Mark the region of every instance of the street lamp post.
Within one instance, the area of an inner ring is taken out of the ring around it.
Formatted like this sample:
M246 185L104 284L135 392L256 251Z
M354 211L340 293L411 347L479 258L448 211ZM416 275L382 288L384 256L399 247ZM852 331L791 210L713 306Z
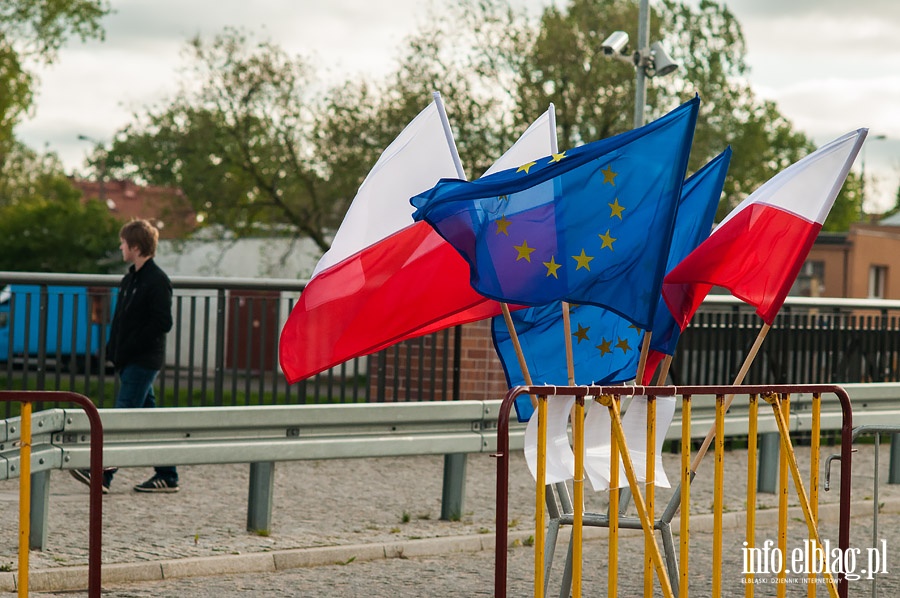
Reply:
M635 72L635 96L634 119L634 129L643 126L646 106L646 80L647 76L645 68L640 65L636 65ZM638 33L638 51L642 57L649 53L649 0L641 0L639 10Z
M866 147L867 143L864 143L861 150L860 161L861 170L860 193L860 221L865 220L866 183L865 162ZM885 140L887 137L883 134L873 136L869 136L866 141Z
M98 178L98 197L101 203L106 203L105 183L107 160L107 153L102 143L88 136L79 133L78 140L87 141L96 145L96 147L101 149L102 153L101 159L97 170Z
M613 58L632 63L635 68L635 93L634 124L635 128L643 126L645 118L646 100L646 79L653 76L666 75L677 70L678 66L667 54L659 42L649 44L649 31L650 21L649 0L640 0L638 30L638 49L630 54L625 51L628 40L628 34L621 31L614 31L602 44L602 50L605 55Z

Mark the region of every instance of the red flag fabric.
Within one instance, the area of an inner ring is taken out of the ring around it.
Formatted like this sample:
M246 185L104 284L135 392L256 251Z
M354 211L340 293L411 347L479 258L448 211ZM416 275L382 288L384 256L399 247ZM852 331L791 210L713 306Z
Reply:
M713 233L664 278L663 295L673 316L683 331L712 286L725 287L736 297L755 307L758 315L768 324L772 323L807 256L866 136L867 129L859 129L832 141L773 177L747 198L720 223Z

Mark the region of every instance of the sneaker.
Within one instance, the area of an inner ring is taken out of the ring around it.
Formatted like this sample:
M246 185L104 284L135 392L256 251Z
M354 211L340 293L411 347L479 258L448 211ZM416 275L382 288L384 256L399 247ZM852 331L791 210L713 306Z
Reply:
M70 471L71 476L78 481L88 486L91 484L90 469L75 469ZM102 494L109 494L110 490L110 486L105 481L102 485ZM118 468L108 468L112 471L116 471Z
M180 491L177 481L168 480L155 474L152 478L140 484L134 486L134 490L138 492L159 493L172 493Z

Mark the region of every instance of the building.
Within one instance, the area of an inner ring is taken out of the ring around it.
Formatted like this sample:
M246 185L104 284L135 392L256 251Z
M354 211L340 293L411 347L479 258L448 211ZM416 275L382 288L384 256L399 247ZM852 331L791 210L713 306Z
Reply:
M836 233L820 233L792 290L791 295L857 298L900 299L900 214L883 219L877 223L853 223L848 232Z
M140 185L130 180L106 180L94 181L71 178L70 183L82 192L82 201L98 200L105 203L112 214L124 223L136 217L146 219L155 224L160 231L161 239L176 239L184 237L196 229L197 225L196 214L182 190L172 187L164 187L148 185Z

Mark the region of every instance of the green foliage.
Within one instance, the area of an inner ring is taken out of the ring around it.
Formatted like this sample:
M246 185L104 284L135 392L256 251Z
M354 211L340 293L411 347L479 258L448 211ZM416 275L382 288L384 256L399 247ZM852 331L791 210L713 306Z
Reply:
M109 272L113 263L109 256L117 247L117 232L120 225L109 213L105 205L95 201L82 204L78 197L67 197L56 200L39 200L0 208L0 270L38 272L96 273Z
M58 50L69 37L76 36L83 40L104 37L100 21L109 11L109 0L3 0L0 4L0 165L2 165L12 142L12 128L32 105L34 78L24 65L31 64L48 64L54 62Z
M118 229L121 224L110 215L105 205L95 201L81 202L81 193L69 183L56 156L52 154L39 155L16 143L4 164L0 165L0 270L44 272L104 273L120 266L120 261L114 258L118 242Z
M600 50L601 41L616 29L637 38L638 4L633 0L572 0L547 6L536 20L511 8L505 0L463 0L438 9L402 47L396 71L377 81L359 80L328 87L313 77L308 59L291 57L270 42L254 42L238 31L227 30L209 41L192 40L182 91L163 106L150 108L119 134L106 160L114 176L135 176L154 184L179 186L205 220L239 235L266 231L311 237L324 252L328 247L328 233L339 224L360 183L383 149L427 103L433 90L442 92L467 177L478 177L551 102L556 106L559 146L563 149L626 131L634 125L635 74L633 65L606 57ZM652 6L650 40L661 40L682 68L673 75L648 79L646 121L656 118L698 93L702 101L688 175L731 144L734 154L719 213L720 218L763 182L813 150L813 143L780 113L775 104L756 97L747 81L744 40L740 25L725 5L710 1L662 0ZM859 189L851 176L825 226L827 230L844 230L859 216Z
M322 180L330 165L330 153L316 141L316 120L305 99L317 94L308 78L305 61L287 56L284 51L268 42L252 44L244 34L230 28L208 43L196 38L189 45L190 60L181 93L167 106L150 110L118 135L106 159L108 169L122 176L137 176L152 184L179 186L208 224L219 224L237 234L260 231L258 223L287 225L314 240L324 251L328 246L323 230L340 221L347 204L337 206Z

